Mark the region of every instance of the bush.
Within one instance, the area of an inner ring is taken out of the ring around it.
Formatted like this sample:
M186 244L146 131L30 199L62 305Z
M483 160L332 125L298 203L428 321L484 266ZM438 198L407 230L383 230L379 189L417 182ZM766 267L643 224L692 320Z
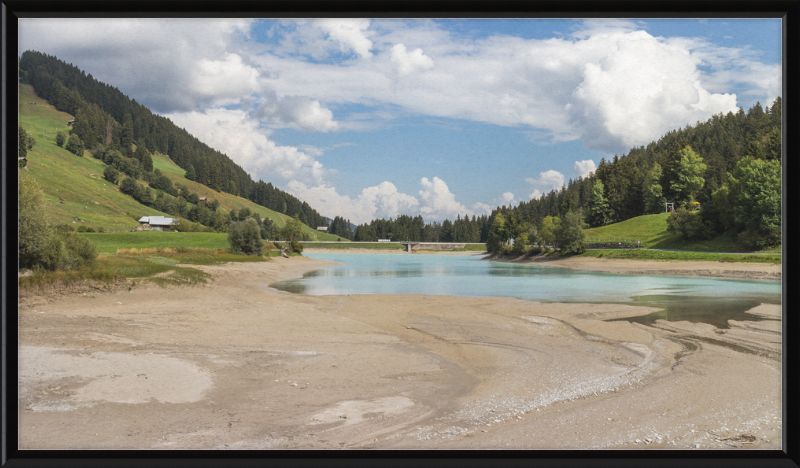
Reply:
M75 227L70 224L65 223L63 224L56 225L54 229L59 232L75 232Z
M56 270L67 271L79 268L84 268L93 266L97 256L97 251L95 245L89 240L70 232L59 232L50 237L44 257L43 261L41 266L49 270Z
M232 253L243 253L249 255L260 255L263 253L264 245L260 235L260 229L254 219L251 218L244 221L236 222L231 223L228 229L228 241L231 246Z
M52 234L52 229L45 213L43 201L44 195L41 189L32 177L23 172L19 172L19 197L18 201L19 213L18 226L19 268L24 269L34 269L41 266L45 256L50 238Z
M704 222L702 213L698 212L692 212L688 211L683 208L680 208L672 213L667 220L667 230L671 232L680 232L683 236L684 240L697 239L708 239L713 238L716 234L711 222Z
M63 147L67 139L65 133L61 132L58 132L56 136L56 142L57 146L62 147Z
M295 239L293 239L288 242L289 248L290 246L291 251L298 253L302 253L303 249L303 248L302 244Z
M103 177L108 181L116 185L120 172L113 166L107 166L104 170Z
M193 232L192 222L191 224L188 220L179 217L173 225L173 228L179 232Z
M84 146L82 141L77 135L73 134L69 138L66 145L66 149L72 153L78 156L82 156L84 151Z

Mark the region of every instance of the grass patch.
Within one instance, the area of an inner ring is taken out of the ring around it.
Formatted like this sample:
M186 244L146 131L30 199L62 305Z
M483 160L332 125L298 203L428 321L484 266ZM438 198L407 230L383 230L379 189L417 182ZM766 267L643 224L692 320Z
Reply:
M29 290L37 288L45 289L45 288L59 285L63 285L67 286L89 281L102 283L113 284L122 277L110 271L93 269L87 269L83 270L75 270L66 272L58 271L40 271L28 276L19 277L18 286L20 289Z
M781 264L781 255L770 254L758 255L740 255L720 253L694 252L684 252L630 249L608 249L606 250L591 250L579 255L581 257L654 260L667 261L677 260L696 261L707 261L730 262Z
M111 285L120 280L127 279L153 282L161 286L192 286L205 284L212 280L212 275L186 265L211 265L232 262L269 262L269 258L233 254L224 250L195 248L152 248L136 249L128 248L111 255L100 255L94 268L67 272L51 271L40 271L28 276L19 277L19 288L29 290L37 288L44 289L57 286L67 286L89 282L99 282Z
M169 232L157 231L141 231L139 232L90 233L77 233L81 236L84 236L95 244L100 254L114 254L119 249L168 249L195 248L221 250L230 249L226 233Z
M724 234L709 240L684 240L680 233L667 231L667 220L670 214L666 213L651 215L644 215L606 226L591 228L584 231L586 239L590 239L596 241L606 239L621 239L642 240L641 248L689 250L699 252L744 252L748 251L740 246L736 236Z
M487 251L486 244L466 244L464 248L459 248L453 249L450 251L476 251L483 252Z

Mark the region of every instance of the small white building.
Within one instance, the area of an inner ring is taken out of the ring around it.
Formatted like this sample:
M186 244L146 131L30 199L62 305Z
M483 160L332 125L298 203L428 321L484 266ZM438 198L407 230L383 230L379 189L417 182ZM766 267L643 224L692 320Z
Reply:
M328 228L329 227L319 226L321 227L317 227L317 231L326 232L327 232Z
M389 239L378 239L378 242L391 242L391 240Z
M144 216L139 219L140 225L149 224L153 230L167 231L171 230L175 219L167 217L159 216Z

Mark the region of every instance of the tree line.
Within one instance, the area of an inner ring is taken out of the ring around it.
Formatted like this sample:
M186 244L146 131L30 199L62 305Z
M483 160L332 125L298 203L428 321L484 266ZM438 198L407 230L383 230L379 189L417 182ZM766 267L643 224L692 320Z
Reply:
M490 223L500 236L507 236L500 242L491 242L490 248L502 250L508 239L522 236L552 245L556 244L561 222L571 213L580 213L580 223L571 215L571 230L583 223L591 227L602 226L643 215L674 211L668 221L669 229L682 233L685 239L709 239L722 235L735 236L742 248L761 249L781 243L781 97L764 109L759 102L746 112L741 108L735 113L716 115L704 122L669 132L658 140L607 161L603 158L595 171L586 177L571 179L562 187L514 207L497 207L490 216ZM502 215L502 222L498 223L497 216Z
M401 215L394 219L375 219L368 223L358 225L352 234L352 240L359 241L376 241L380 239L389 239L397 241L405 241L475 243L485 242L489 232L489 219L487 215L477 217L473 215L471 219L466 214L463 218L458 214L455 221L445 220L441 222L435 222L425 223L421 215L413 217L406 215Z
M32 84L35 92L59 110L72 114L76 118L69 137L73 142L69 149L82 153L83 149L94 150L100 146L118 151L126 158L133 158L140 148L150 154L158 152L166 155L186 172L186 178L200 183L217 191L240 196L277 212L292 216L297 215L301 222L311 227L326 226L325 218L306 203L262 180L256 182L239 166L226 155L209 147L165 117L154 114L146 107L125 95L115 87L103 83L76 67L52 56L35 51L24 51L19 60L21 82ZM141 154L135 158L144 161L144 171L149 172L146 158Z

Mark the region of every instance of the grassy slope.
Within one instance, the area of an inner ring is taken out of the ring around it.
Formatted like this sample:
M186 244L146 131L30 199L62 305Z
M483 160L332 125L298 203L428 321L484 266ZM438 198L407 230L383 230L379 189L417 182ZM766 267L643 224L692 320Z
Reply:
M584 232L587 239L638 239L642 241L642 247L658 249L679 249L703 252L741 252L746 251L738 245L736 238L727 235L723 235L710 240L697 241L699 240L684 241L681 234L667 231L667 220L669 214L663 213L661 214L640 216L624 221L606 226L588 229Z
M114 232L127 231L138 225L137 218L147 215L169 215L138 203L131 197L119 192L117 187L101 178L106 164L85 153L83 157L78 157L54 144L56 135L59 131L68 132L67 121L75 119L69 114L58 111L44 100L36 96L30 85L19 85L20 101L19 112L21 126L34 134L36 141L34 148L28 153L28 169L46 193L46 211L54 223L71 223L77 215L86 221L84 225L104 228ZM282 227L289 216L275 212L243 198L215 191L198 183L183 178L185 172L165 156L156 153L153 157L154 167L159 169L175 183L181 183L200 196L218 200L222 209L229 212L233 209L239 210L245 207L273 220L278 227ZM303 231L315 240L335 241L339 237L304 226ZM61 204L58 197L65 197L65 203Z
M283 227L290 216L273 211L244 198L221 192L216 191L199 183L184 178L185 171L173 163L167 156L158 153L153 156L154 168L160 169L162 173L175 183L183 184L191 191L202 197L207 197L209 201L218 200L222 209L228 212L234 209L238 211L246 207L252 212L258 212L262 217L271 219L279 228ZM339 236L319 232L307 226L303 226L303 232L309 235L312 240L327 241L336 241ZM348 240L342 237L342 241Z
M77 215L86 221L84 225L118 231L128 230L139 224L133 217L147 214L166 215L136 202L133 198L119 192L117 187L101 178L105 165L87 154L79 157L55 145L55 136L58 131L68 132L66 122L74 118L70 115L56 110L44 100L37 97L29 85L19 85L20 101L19 112L21 126L33 134L36 140L35 146L28 153L28 171L41 186L45 194L45 209L53 223L71 223ZM61 204L58 197L65 197L65 203ZM37 103L32 105L27 102Z

